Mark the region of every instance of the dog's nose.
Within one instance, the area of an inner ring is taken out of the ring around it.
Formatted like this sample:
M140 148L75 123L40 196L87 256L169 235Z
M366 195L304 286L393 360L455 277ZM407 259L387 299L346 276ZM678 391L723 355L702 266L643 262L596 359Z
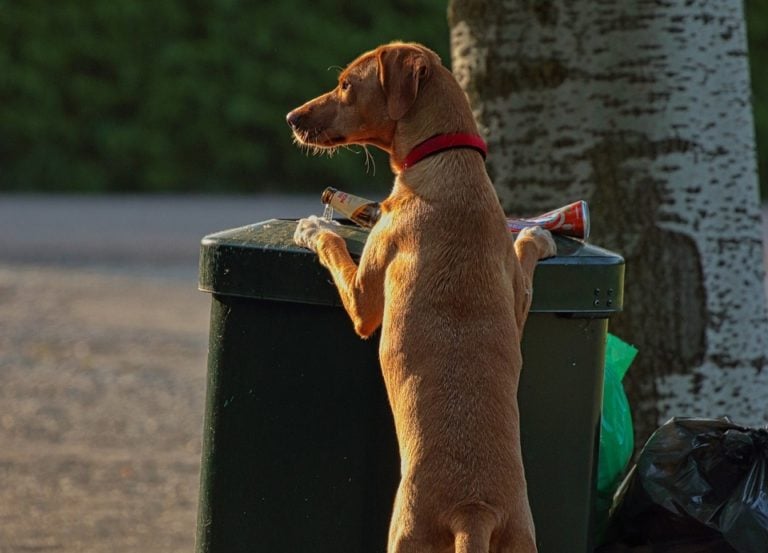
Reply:
M286 115L286 120L289 126L293 129L297 129L300 125L302 119L302 115L296 111L291 111Z

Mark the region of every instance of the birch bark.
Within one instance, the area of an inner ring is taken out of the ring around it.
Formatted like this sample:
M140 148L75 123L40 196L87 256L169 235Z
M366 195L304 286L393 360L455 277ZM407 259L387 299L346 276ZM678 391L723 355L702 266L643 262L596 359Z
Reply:
M639 445L668 416L730 416L737 422L754 426L768 422L768 320L766 316L762 239L744 16L741 0L589 0L452 0L449 9L453 71L469 96L490 148L489 170L507 212L531 215L577 199L588 199L593 217L593 241L621 253L627 260L625 312L612 320L611 330L640 349L640 354L625 381L633 408Z

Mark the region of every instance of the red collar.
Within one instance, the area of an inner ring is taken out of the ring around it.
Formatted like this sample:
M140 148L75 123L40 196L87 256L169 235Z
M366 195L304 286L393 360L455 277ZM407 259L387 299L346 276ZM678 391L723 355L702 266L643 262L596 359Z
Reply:
M478 135L463 133L455 133L438 135L428 139L413 148L402 163L402 169L405 170L427 157L446 150L457 148L469 148L474 149L480 153L485 160L487 153L487 146L483 139Z

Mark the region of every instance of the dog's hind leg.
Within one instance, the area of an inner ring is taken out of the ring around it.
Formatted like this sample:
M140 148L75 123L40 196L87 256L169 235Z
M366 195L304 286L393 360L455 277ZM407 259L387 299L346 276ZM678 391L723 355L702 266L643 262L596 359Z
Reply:
M435 510L419 504L419 500L412 495L413 488L411 484L401 482L396 495L391 523L389 531L388 553L453 553L453 534L450 528L437 522L434 517Z
M450 533L446 528L443 532L431 531L423 527L410 527L402 524L401 521L394 520L390 532L387 553L445 553L452 550L450 539ZM483 553L487 553L486 549Z
M388 553L444 553L446 549L428 540L403 537L404 538L397 539L389 544Z
M536 534L532 514L525 494L521 494L507 504L508 516L504 525L494 537L494 553L537 553Z
M509 532L500 540L499 547L495 550L499 553L536 553L538 551L534 534L530 528L520 528L515 531Z

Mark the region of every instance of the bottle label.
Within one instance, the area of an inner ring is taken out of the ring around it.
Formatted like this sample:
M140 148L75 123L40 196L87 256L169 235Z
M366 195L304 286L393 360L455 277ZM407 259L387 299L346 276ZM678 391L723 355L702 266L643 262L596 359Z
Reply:
M333 195L329 204L335 209L348 216L350 216L354 213L372 202L356 196L341 191L337 191Z

